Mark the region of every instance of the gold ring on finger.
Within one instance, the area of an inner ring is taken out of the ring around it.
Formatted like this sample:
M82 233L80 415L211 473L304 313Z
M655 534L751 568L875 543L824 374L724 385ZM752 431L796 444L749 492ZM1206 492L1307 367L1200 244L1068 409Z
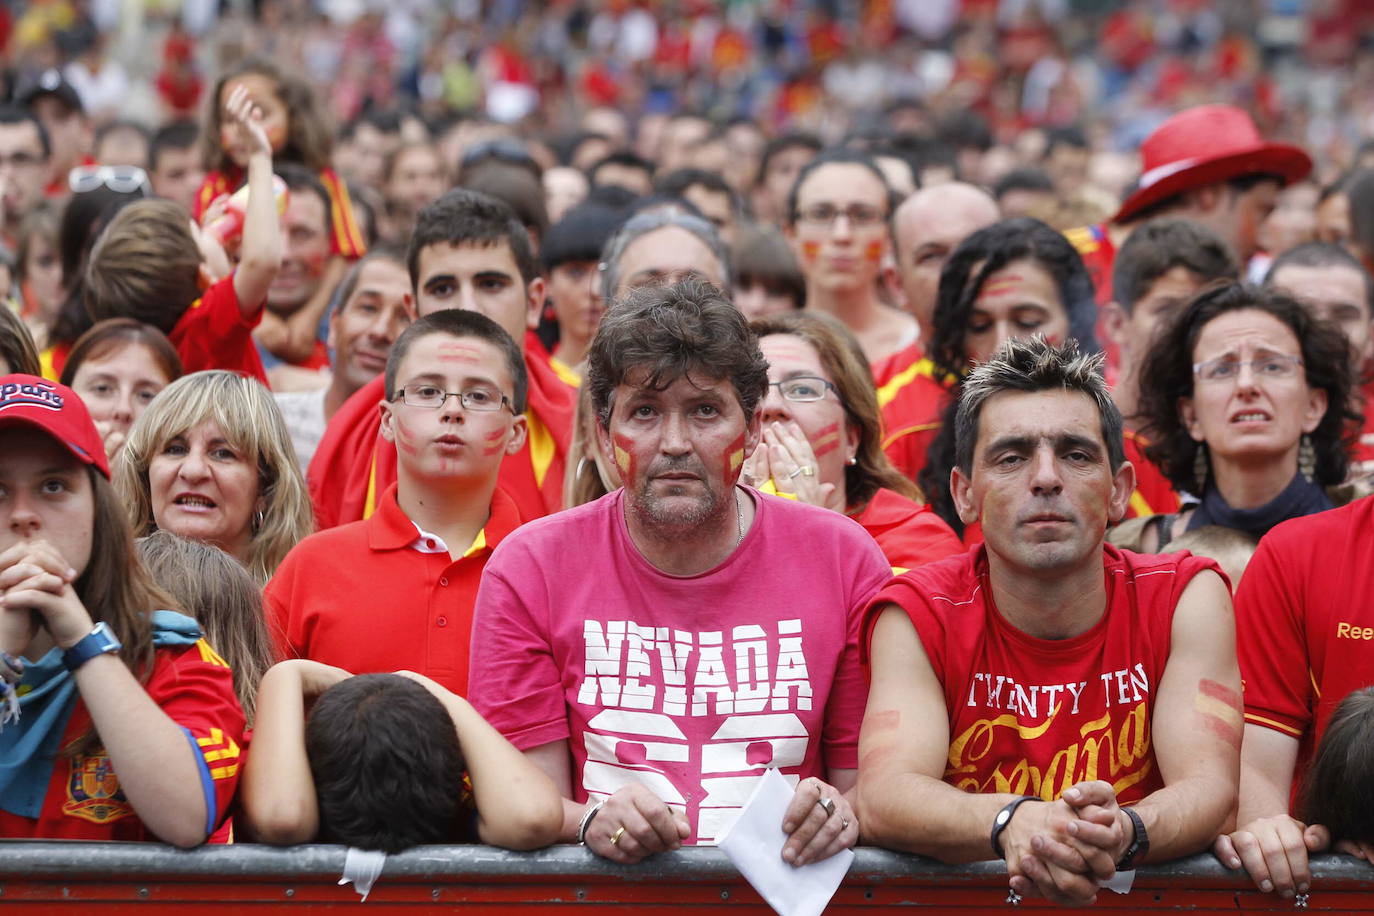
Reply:
M610 836L610 842L612 846L618 846L619 843L626 831L626 827L622 825Z
M801 474L804 476L811 477L815 475L815 467L808 465L799 469Z

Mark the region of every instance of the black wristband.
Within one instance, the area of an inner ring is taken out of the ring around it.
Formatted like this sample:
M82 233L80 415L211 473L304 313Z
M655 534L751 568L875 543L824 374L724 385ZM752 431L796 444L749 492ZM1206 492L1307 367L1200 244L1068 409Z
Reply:
M1001 835L1011 822L1012 817L1019 806L1028 801L1044 801L1039 796L1027 795L1014 800L1003 807L995 817L990 835L990 844L996 856L1004 859L1005 855L1000 839Z
M1116 866L1117 871L1129 870L1148 853L1150 845L1148 835L1142 819L1138 813L1131 807L1124 807L1120 809L1127 814L1132 823L1134 832L1133 840Z

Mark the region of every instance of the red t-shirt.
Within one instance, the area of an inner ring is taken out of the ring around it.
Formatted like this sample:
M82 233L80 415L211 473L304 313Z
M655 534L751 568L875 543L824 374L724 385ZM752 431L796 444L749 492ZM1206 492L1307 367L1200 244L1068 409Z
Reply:
M1244 685L1245 720L1249 724L1263 726L1301 740L1294 782L1299 780L1335 706L1350 692L1374 683L1374 496L1335 509L1287 521L1270 530L1262 539L1235 593L1238 656Z
M521 523L514 503L500 489L494 492L488 521L468 550L455 561L438 538L421 537L416 526L398 506L394 484L382 495L377 512L368 519L318 532L291 549L263 593L270 629L282 658L307 658L360 673L414 669L461 696L467 692L472 613L481 576L492 549Z
M246 744L244 715L234 691L231 670L202 638L195 645L161 648L156 651L153 671L144 689L161 710L194 738L200 752L201 785L208 799L213 799L216 826L225 819L238 782L240 760ZM40 816L35 820L0 810L0 836L9 838L155 841L126 799L107 755L57 757ZM64 747L87 731L92 720L79 695L59 747Z
M317 525L321 530L372 516L380 497L396 480L396 446L381 437L378 405L385 393L384 379L380 375L349 398L331 419L306 473ZM570 443L577 392L549 365L549 357L532 333L526 337L525 362L529 378L528 435L525 447L502 462L498 485L515 502L523 522L561 510L565 462Z
M1153 701L1168 661L1174 609L1187 584L1201 570L1219 571L1214 561L1188 554L1138 555L1107 545L1102 548L1107 611L1094 627L1067 640L1031 638L1005 621L994 604L984 547L907 572L890 582L871 603L865 619L865 662L878 610L893 602L909 615L944 692L949 718L950 747L944 781L969 792L1026 794L1052 800L1078 781L1102 779L1112 784L1122 805L1136 802L1165 785L1154 760L1151 738Z
M326 168L317 173L329 196L331 204L331 253L340 255L351 260L359 258L366 253L367 247L362 233L357 224L348 192L345 184L332 169ZM220 195L234 193L243 185L245 177L241 170L235 169L230 173L212 171L207 174L193 200L193 217L199 221L205 209Z
M877 391L884 429L883 448L889 459L905 476L914 481L925 466L928 449L938 434L942 416L951 395L953 380L941 381L936 378L937 371L931 359L922 357L888 379Z
M261 319L263 305L259 305L252 320L243 317L231 274L215 283L184 312L168 336L180 356L185 373L214 369L227 369L258 380L267 386L265 372L252 337L252 331Z
M916 502L889 489L880 489L860 513L851 516L863 526L874 539L897 574L939 559L964 552L964 546L945 522L927 505Z
M1146 517L1151 515L1176 513L1179 508L1179 499L1171 484L1160 469L1144 455L1144 449L1148 442L1136 432L1125 429L1123 436L1125 458L1132 463L1136 474L1136 484L1125 518Z

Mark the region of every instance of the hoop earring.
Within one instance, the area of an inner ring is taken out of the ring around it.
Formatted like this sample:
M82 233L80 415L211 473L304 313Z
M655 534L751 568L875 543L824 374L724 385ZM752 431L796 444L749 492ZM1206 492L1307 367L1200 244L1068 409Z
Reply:
M1298 455L1298 467L1301 474L1309 483L1314 482L1317 460L1315 447L1309 434L1304 434L1301 439Z
M1194 478L1197 488L1196 495L1201 496L1205 490L1208 478L1209 468L1208 454L1205 443L1199 443L1195 455L1193 465Z

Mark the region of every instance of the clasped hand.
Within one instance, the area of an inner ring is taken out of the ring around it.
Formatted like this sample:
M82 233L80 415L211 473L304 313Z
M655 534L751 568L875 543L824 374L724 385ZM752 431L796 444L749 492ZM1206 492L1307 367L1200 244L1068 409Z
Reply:
M1077 783L1054 802L1022 804L1001 836L1012 890L1023 896L1041 896L1053 902L1069 905L1085 905L1094 901L1101 882L1115 875L1115 866L1129 846L1134 833L1125 826L1129 819L1119 806L1110 784L1100 781Z
M20 540L0 554L0 650L17 656L25 652L34 638L41 622L57 645L68 648L92 630L91 618L71 585L78 575L53 545L41 539Z

